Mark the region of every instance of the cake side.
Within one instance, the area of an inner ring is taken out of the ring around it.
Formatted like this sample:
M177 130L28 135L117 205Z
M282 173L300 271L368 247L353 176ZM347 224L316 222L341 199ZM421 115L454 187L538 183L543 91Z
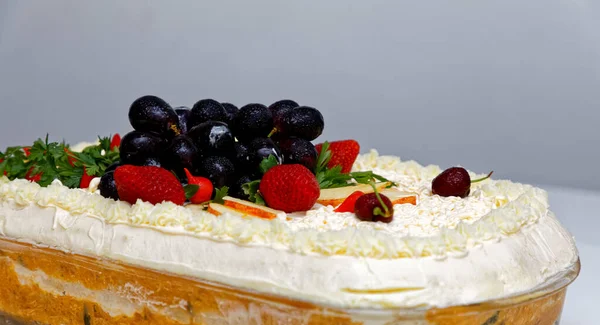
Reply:
M217 217L197 209L166 203L154 205L139 201L134 205L104 198L90 191L68 189L57 183L45 188L23 180L0 180L0 234L5 237L91 256L106 257L133 264L275 294L344 307L444 306L470 303L509 295L532 289L577 261L577 253L571 237L560 225L549 211L545 192L531 186L502 181L489 180L474 186L468 199L447 198L431 195L431 179L440 172L437 166L423 167L413 162L401 162L397 157L383 157L370 153L359 158L355 164L356 171L372 169L398 183L396 188L419 194L418 205L394 205L394 220L389 224L360 222L344 213L334 213L332 207L317 206L303 215L283 214L272 220L239 217L227 214Z

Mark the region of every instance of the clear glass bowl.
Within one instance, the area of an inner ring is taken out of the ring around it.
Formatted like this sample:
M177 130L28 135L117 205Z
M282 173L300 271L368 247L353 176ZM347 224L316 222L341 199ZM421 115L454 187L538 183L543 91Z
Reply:
M63 252L0 239L0 324L83 324L87 325L110 324L145 324L149 325L188 324L219 325L276 324L281 325L328 324L445 325L554 325L559 324L567 287L578 275L580 266L579 261L563 273L534 290L515 296L477 304L439 309L422 308L373 310L359 309L341 309L330 306L322 306L283 297L271 296L146 269L129 266L112 261L94 259Z

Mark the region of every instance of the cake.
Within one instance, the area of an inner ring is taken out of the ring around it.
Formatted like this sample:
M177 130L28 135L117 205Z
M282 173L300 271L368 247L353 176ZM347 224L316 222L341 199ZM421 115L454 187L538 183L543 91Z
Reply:
M578 254L572 237L551 213L546 192L533 186L495 179L458 168L444 170L372 151L358 155L358 142L351 140L309 145L323 129L315 110L304 109L308 127L285 125L303 119L286 117L299 106L289 100L276 103L269 108L253 103L238 110L211 100L200 101L191 109L172 109L154 96L145 96L133 103L129 116L135 131L123 137L104 138L97 143L74 146L39 140L31 147L11 147L0 156L0 228L0 316L20 324L477 324L555 324L559 321L567 286L579 272ZM140 121L135 105L173 111L158 119ZM212 154L185 165L190 143ZM263 173L255 178L228 172L229 164L239 169L241 163ZM220 152L230 125L235 137L227 146L236 147L234 158ZM140 158L138 153L149 145L161 147L161 159ZM177 147L153 138L148 128L168 137ZM292 135L267 141L275 129ZM238 147L248 138L259 150ZM164 152L178 152L175 162L164 157ZM204 139L182 140L188 133ZM192 173L188 167L202 165ZM196 127L186 119L196 120ZM133 153L132 143L139 145Z

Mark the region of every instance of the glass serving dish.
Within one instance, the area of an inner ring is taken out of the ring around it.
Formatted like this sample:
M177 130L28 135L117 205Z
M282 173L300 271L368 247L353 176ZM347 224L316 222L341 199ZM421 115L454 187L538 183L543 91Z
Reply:
M343 309L257 293L193 279L126 265L112 261L95 259L51 249L0 239L0 324L82 324L86 325L113 324L124 325L128 324L167 325L171 324L238 325L254 324L259 325L349 324L424 325L428 324L449 325L554 325L559 324L567 287L578 275L580 266L579 261L563 273L534 290L516 296L470 305L439 309L423 308L402 308L378 310L358 309Z

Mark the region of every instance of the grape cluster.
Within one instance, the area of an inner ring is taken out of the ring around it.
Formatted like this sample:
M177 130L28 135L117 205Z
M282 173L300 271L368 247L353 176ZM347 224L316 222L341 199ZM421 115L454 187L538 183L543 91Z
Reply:
M174 109L164 100L155 96L143 96L132 103L129 110L129 119L134 130L122 137L120 151L120 161L103 176L99 187L103 197L118 198L112 174L118 165L158 166L173 171L184 185L188 182L184 169L188 169L194 175L206 177L213 183L215 189L226 186L230 188L229 195L243 199L248 199L242 188L243 184L260 179L262 175L260 165L263 159L274 156L279 164L301 164L314 171L317 159L317 151L311 141L321 135L324 127L324 120L322 114L314 108L300 105L292 100L281 100L269 106L253 103L239 108L229 103L221 103L212 99L204 99L197 102L190 108L183 106Z

